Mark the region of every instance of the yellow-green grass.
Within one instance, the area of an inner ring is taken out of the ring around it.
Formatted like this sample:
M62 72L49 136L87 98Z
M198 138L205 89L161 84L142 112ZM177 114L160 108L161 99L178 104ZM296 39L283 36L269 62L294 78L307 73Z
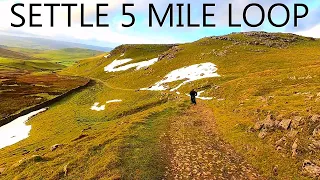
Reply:
M116 176L130 176L129 173L134 174L135 169L131 171L124 170L121 163L127 164L129 156L120 156L124 153L132 153L125 150L125 143L135 143L133 138L135 133L141 133L139 125L149 121L150 117L156 113L165 112L174 105L164 104L165 97L162 98L159 93L147 92L121 91L110 89L102 84L99 83L54 105L46 112L36 117L29 122L32 126L30 137L23 141L0 151L0 158L3 160L0 165L9 169L1 177L5 179L20 178L54 178L63 177L63 168L67 163L70 170L69 178L99 178L100 176L106 179ZM105 111L97 112L90 109L94 102L99 102L102 104L108 100L117 99L123 99L122 103L108 104ZM16 163L24 157L30 157L33 155L41 155L44 160L36 163L32 162L28 162L17 167ZM64 144L66 145L53 152L50 151L50 147L55 144ZM89 136L77 141L72 141L82 134L85 134ZM24 156L22 154L24 149L31 152ZM34 150L45 146L45 149L35 152ZM145 135L152 134L148 130ZM138 156L143 157L142 153ZM150 172L147 176L151 176Z
M68 48L66 49L56 50L52 50L42 51L38 53L34 54L34 57L46 59L56 63L58 63L65 66L70 66L74 64L76 62L83 59L90 57L96 56L102 54L106 54L103 52L85 49L75 48Z
M140 45L122 46L113 51L110 58L106 58L102 55L86 59L60 73L89 77L96 80L97 84L55 105L48 111L36 117L29 122L33 128L29 138L12 146L0 151L0 158L6 160L0 166L10 167L5 178L21 177L52 178L63 177L63 168L67 163L71 173L66 178L70 179L77 178L85 179L94 178L125 178L156 179L161 177L166 161L161 162L162 152L150 150L159 147L158 136L167 130L168 120L171 116L178 116L179 103L175 101L165 103L166 93L142 91L134 91L140 88L148 87L160 80L171 71L185 66L207 62L216 64L221 77L200 80L186 85L179 89L183 96L193 88L206 91L204 95L216 98L206 103L214 112L216 123L220 134L224 140L228 142L255 167L265 176L272 177L273 166L278 166L279 175L274 179L303 179L299 169L304 159L319 159L319 153L310 155L304 148L308 145L309 131L304 130L295 137L300 139L298 158L291 158L290 149L295 138L288 139L288 144L285 150L280 153L275 150L274 143L289 132L278 130L268 134L266 138L262 140L257 137L258 132L248 132L249 127L253 126L255 122L266 117L269 112L275 115L281 115L288 119L294 114L306 117L312 114L320 114L319 104L315 96L310 99L301 93L308 92L312 95L316 95L320 90L320 41L301 38L296 42L287 44L282 49L269 47L262 45L250 45L245 42L259 41L259 39L241 34L229 35L238 42L207 38L191 43L179 45L178 49L173 58L165 58L146 69L137 71L133 69L121 72L107 73L102 69L124 53L123 58L133 58L133 63L154 58L168 50L171 46L166 47L157 45ZM21 152L25 148L31 151L43 145L45 150L38 152L32 152L27 155L38 154L42 155L47 161L16 169L10 166L22 158ZM91 111L90 107L95 102L101 103L113 99L123 99L121 103L107 105L106 110L99 112ZM49 151L50 146L57 143L68 144L54 152ZM82 140L73 142L80 134L90 135ZM282 38L292 38L292 35L276 34ZM89 127L93 129L86 131L80 132ZM311 128L305 125L304 129Z
M298 37L299 41L292 43L287 43L285 48L275 48L259 45L242 44L242 40L254 42L255 38L238 34L230 36L237 39L241 44L232 44L234 42L207 38L202 39L196 42L177 46L182 50L177 52L174 59L164 59L145 70L137 71L133 69L124 72L108 73L103 72L103 68L121 55L121 51L115 52L111 58L107 59L100 57L88 59L79 63L77 67L71 67L68 71L86 75L101 79L113 86L124 88L138 89L144 87L148 87L163 78L167 73L178 68L199 63L211 62L217 65L221 77L201 80L182 87L179 91L185 93L189 92L193 88L198 88L206 91L207 96L217 97L209 103L215 113L218 127L225 139L233 145L236 150L242 154L265 175L271 176L273 167L279 166L279 178L302 178L299 170L304 159L318 159L317 155L309 155L302 146L307 146L310 136L309 131L300 133L296 138L300 139L301 144L299 148L303 152L295 159L290 157L292 144L295 139L290 139L285 151L281 153L275 151L275 142L289 132L283 131L278 131L269 134L265 140L258 139L257 133L247 133L248 129L259 119L264 119L269 112L275 115L281 115L285 118L292 118L293 113L307 118L310 114L320 114L319 103L315 96L320 92L320 41ZM136 58L140 61L145 60L138 55L126 53L123 58ZM294 95L299 92L304 93L308 92L315 97L306 101L308 95ZM284 38L291 38L291 35L277 34ZM271 96L271 100L267 102L260 100ZM215 55L219 52L225 52L224 55ZM143 54L148 53L144 51L138 51ZM225 99L220 102L216 99ZM221 87L216 89L215 85ZM284 159L281 154L286 155Z
M4 58L0 58L0 67L7 68L19 69L23 70L32 71L49 71L58 70L63 68L66 67L57 63L40 60L21 60Z

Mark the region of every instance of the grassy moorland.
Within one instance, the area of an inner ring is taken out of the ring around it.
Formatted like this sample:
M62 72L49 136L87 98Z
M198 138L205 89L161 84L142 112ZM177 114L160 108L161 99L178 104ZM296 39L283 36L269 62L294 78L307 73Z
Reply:
M242 33L219 37L208 37L192 43L177 45L123 45L111 52L109 59L101 55L86 59L60 72L60 75L75 75L94 79L96 84L55 104L47 111L28 122L32 127L30 137L14 145L0 150L0 168L5 168L0 178L11 179L158 179L174 177L175 173L182 177L221 177L221 179L248 177L261 177L257 179L308 179L317 175L305 171L302 166L305 160L310 160L315 166L319 166L319 150L316 143L319 137L312 132L319 125L320 103L320 40L288 34ZM186 66L209 62L216 64L221 77L204 79L190 83L180 88L181 96L171 92L138 91L138 89L151 86L173 70ZM160 56L160 61L147 68L139 70L132 69L113 73L106 73L103 68L116 59L132 58L134 62L144 61ZM189 105L188 97L183 94L188 92L193 88L205 91L204 95L215 98L209 101L200 101L200 105L195 108ZM202 167L212 167L212 163L222 169L212 169L199 175L197 161L193 162L193 155L197 156L195 159L205 163ZM107 105L104 111L93 111L89 108L96 102ZM191 163L185 162L178 158L187 157L191 151ZM104 102L120 98L122 102L108 104ZM181 165L192 164L192 168L179 169ZM290 123L287 127L281 123L289 119ZM57 149L51 150L53 144L59 144ZM187 169L191 169L191 174L183 174ZM207 162L205 158L211 158L215 162ZM190 152L183 151L181 147L186 147ZM196 149L204 147L206 151ZM238 166L243 168L237 171Z

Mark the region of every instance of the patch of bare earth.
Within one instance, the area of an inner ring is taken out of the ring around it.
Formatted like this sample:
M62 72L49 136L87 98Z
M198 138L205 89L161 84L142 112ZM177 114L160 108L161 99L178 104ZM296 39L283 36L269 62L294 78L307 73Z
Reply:
M199 105L193 106L178 117L171 120L170 131L165 134L163 138L163 147L168 155L169 164L166 168L165 179L220 179L218 180L226 179L230 180L249 179L263 179L252 166L251 166L238 154L234 151L232 147L220 138L215 130L213 111L201 104Z

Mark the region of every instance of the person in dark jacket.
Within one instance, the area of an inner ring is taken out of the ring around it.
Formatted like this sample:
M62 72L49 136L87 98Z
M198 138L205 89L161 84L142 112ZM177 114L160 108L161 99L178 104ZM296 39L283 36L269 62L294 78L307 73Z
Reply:
M196 104L196 97L198 94L193 88L191 92L190 91L191 102L194 104Z

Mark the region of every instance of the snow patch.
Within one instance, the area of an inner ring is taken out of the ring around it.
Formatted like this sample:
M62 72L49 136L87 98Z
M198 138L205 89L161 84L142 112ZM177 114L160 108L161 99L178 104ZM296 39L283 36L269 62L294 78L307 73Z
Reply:
M168 74L160 81L156 83L151 87L147 88L143 88L140 90L160 91L169 89L166 84L171 82L180 81L184 81L176 87L171 89L170 91L175 91L179 89L182 86L188 83L198 80L206 78L220 77L220 75L216 73L217 69L215 64L211 63L203 63L201 64L192 65L190 66L181 68L173 71Z
M98 112L101 111L105 110L105 105L99 106L100 103L94 103L94 104L91 108L91 110L98 111Z
M148 67L152 65L157 62L160 59L156 58L146 61L144 61L136 63L128 64L124 66L120 66L127 63L133 60L133 59L128 58L130 59L116 60L115 60L110 64L104 68L104 71L107 72L114 72L125 71L132 68L136 68L136 70L139 70L143 68Z
M97 103L94 103L93 107L92 105L90 109L94 111L99 111L97 112L101 111L104 111L106 107L106 105L103 105L99 106L100 103L96 102ZM121 101L123 100L117 99L113 100L110 100L106 102L106 104L119 102L123 102Z
M121 68L116 68L121 65L129 62L133 60L131 59L123 59L121 60L115 60L103 69L105 70L103 71L108 72L112 72L123 71L119 69Z
M45 108L35 111L32 112L26 115L20 117L9 123L5 125L0 127L0 138L1 136L0 145L0 149L14 144L29 137L29 133L31 129L31 125L26 125L26 122L32 117L38 114L47 110L49 108Z
M119 56L122 57L125 55L125 54L124 53Z
M109 54L103 57L107 58L111 57L111 54Z
M111 100L106 102L106 104L113 103L122 102L122 100L116 99L115 100Z

